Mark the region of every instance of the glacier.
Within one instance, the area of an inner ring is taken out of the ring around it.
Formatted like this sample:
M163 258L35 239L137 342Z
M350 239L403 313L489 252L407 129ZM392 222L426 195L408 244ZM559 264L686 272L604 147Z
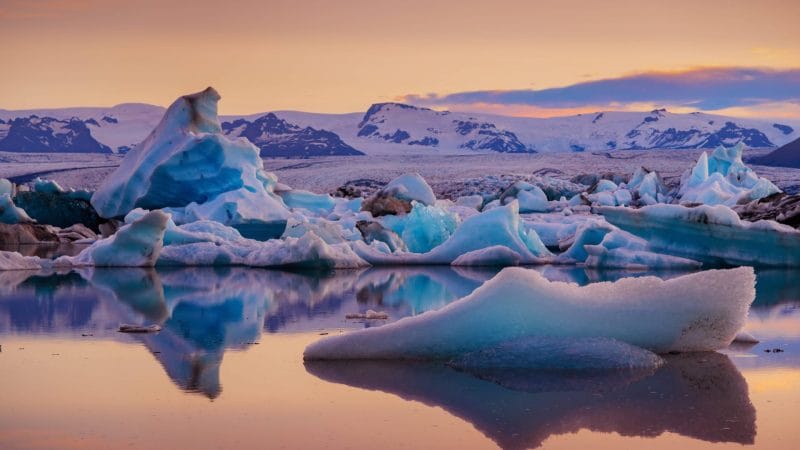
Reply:
M755 272L749 267L724 270L709 270L664 281L655 277L627 278L614 282L595 283L581 288L573 283L551 282L535 271L511 267L504 270L469 295L436 311L403 319L389 325L326 338L307 346L304 355L305 360L364 359L448 360L510 341L535 337L574 339L603 338L613 339L658 353L715 350L727 347L745 323L749 307L755 297Z

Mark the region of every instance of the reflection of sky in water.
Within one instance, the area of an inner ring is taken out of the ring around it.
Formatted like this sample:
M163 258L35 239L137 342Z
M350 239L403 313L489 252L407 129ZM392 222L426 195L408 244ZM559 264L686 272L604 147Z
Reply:
M372 310L388 312L391 321L441 307L470 293L498 271L494 269L435 267L406 267L327 272L287 272L240 268L127 269L90 269L62 274L33 274L25 272L0 272L0 338L115 341L140 344L154 356L172 382L187 392L198 392L213 400L222 394L221 378L226 380L223 361L226 351L247 350L247 355L256 354L253 346L270 341L267 336L289 333L314 333L375 326L388 322L345 320L345 314ZM789 383L791 393L798 391L796 372L800 362L800 291L792 271L766 270L758 273L757 295L746 330L764 341L756 346L735 346L720 354L672 356L666 366L651 373L616 373L599 376L580 376L553 372L470 374L431 364L353 363L308 363L306 378L383 392L438 407L474 425L481 433L505 449L538 446L550 437L583 429L632 436L656 436L666 431L709 442L752 443L755 436L755 412L748 396L748 385L739 370L756 370L759 388ZM584 284L646 274L621 271L598 272L574 267L544 266L535 268L549 279ZM160 324L164 329L158 334L126 335L115 332L121 323ZM764 353L764 349L783 348L782 353ZM658 273L662 277L677 276L681 273ZM301 347L293 357L300 364Z

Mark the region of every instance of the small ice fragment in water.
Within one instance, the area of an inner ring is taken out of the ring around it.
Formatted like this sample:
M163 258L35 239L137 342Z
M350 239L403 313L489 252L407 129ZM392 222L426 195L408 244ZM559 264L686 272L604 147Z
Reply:
M388 319L388 314L384 312L377 312L373 310L369 310L365 313L355 313L347 314L345 319L355 319L376 320L384 320Z
M161 326L155 324L147 326L126 324L124 324L119 327L118 331L124 333L152 333L161 331Z

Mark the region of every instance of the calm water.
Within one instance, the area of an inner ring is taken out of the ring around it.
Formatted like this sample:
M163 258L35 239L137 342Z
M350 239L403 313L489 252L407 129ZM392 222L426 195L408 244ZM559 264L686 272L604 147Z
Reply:
M356 448L671 448L731 448L800 449L800 284L794 271L763 271L758 274L758 294L746 329L763 340L755 346L737 346L720 353L669 356L666 366L648 373L595 376L546 372L478 378L437 364L381 363L302 363L303 348L323 335L374 326L440 307L473 291L497 271L441 268L387 268L327 273L295 273L241 268L153 270L111 269L52 274L0 271L0 449L55 448ZM548 278L584 284L640 274L587 271L579 268L539 267ZM162 325L158 334L132 335L115 332L122 323ZM370 309L389 313L389 321L345 321L345 315Z

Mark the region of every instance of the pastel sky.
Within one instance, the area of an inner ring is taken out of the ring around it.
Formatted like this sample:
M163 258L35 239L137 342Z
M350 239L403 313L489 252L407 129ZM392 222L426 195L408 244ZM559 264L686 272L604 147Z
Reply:
M726 1L673 0L669 2L544 0L540 1L408 0L403 1L321 0L0 0L0 108L15 109L142 102L167 105L178 95L213 86L224 96L219 110L227 115L286 109L328 112L364 111L373 102L402 100L458 110L474 110L535 116L549 116L606 109L639 110L662 106L681 111L704 110L738 115L800 118L800 2L793 0Z

